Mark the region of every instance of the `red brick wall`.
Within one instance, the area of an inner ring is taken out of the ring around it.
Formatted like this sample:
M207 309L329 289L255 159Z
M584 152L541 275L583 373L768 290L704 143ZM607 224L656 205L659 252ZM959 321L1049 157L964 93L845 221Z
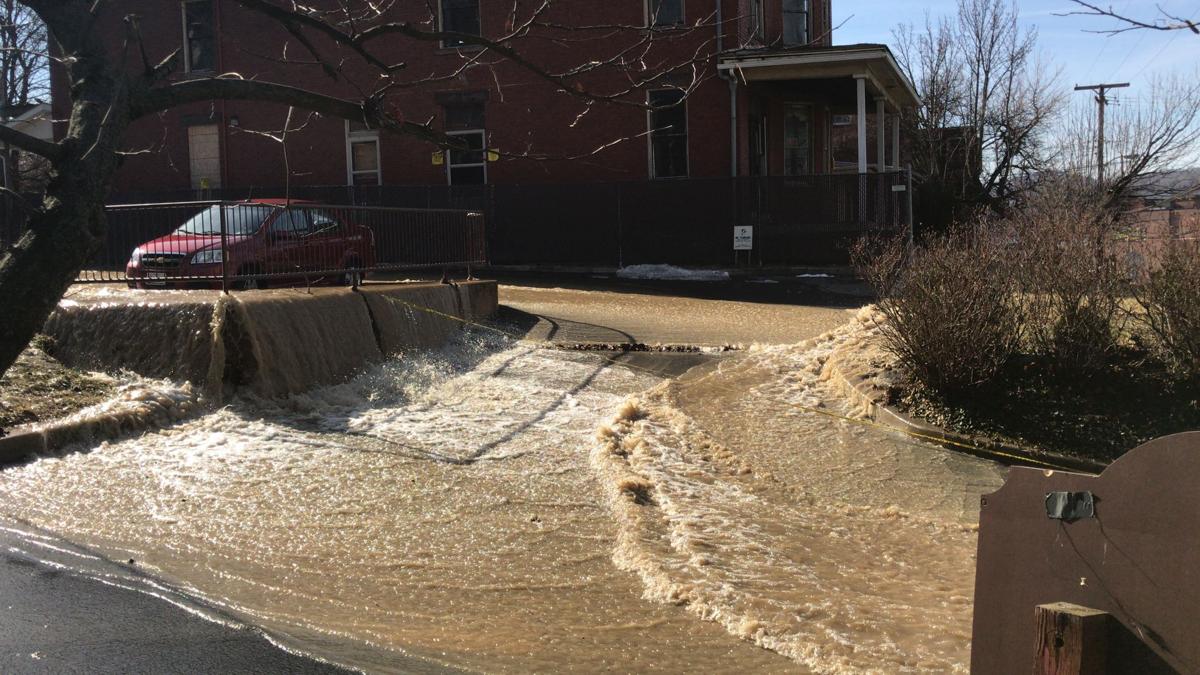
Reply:
M490 146L509 153L529 152L560 157L591 155L573 161L506 159L489 164L490 182L545 182L646 179L649 173L645 110L627 106L599 103L580 118L586 104L511 63L487 57L495 66L473 68L452 80L401 90L388 100L408 120L423 121L441 116L436 93L450 91L487 91L486 120ZM139 121L128 133L126 147L135 153L125 158L116 186L117 191L189 187L186 124L210 121L223 125L223 181L226 186L282 186L286 177L281 144L249 132L282 130L287 109L278 105L230 101L198 104ZM225 0L217 2L220 35L219 70L310 88L334 95L356 97L355 88L332 81L316 66L276 62L286 42L292 59L308 59L301 47L278 26ZM709 62L706 80L688 102L691 174L695 176L715 176L729 173L728 89ZM292 185L343 184L347 181L344 122L295 112L293 126L305 122L302 130L290 132L287 143ZM119 42L123 15L138 12L149 53L154 60L181 46L182 32L179 3L156 0L129 0L102 18L101 26ZM445 183L444 167L432 163L433 145L400 135L384 134L381 140L382 177L385 183ZM557 5L549 20L574 25L644 22L642 2L598 3L580 0ZM456 51L397 38L385 58L407 63L403 77L453 73L464 57ZM566 69L596 55L576 45L529 38L512 42L527 58L552 70ZM683 63L703 42L713 42L712 28L653 50L646 61ZM503 32L511 3L483 0L482 31L492 37ZM353 57L345 53L348 78L368 92L376 86L376 72L359 67ZM588 79L589 88L600 91L622 88L621 73L612 70ZM55 117L62 120L68 112L62 73L55 74ZM709 2L687 2L688 21L703 20L715 9ZM418 11L393 18L421 23L430 19L423 3L401 3ZM622 37L597 42L603 55L614 54ZM623 138L631 139L591 156L598 146ZM128 68L141 67L131 59Z
M489 183L637 180L649 178L645 110L616 104L597 104L583 117L584 103L512 63L489 57L495 66L473 68L451 80L396 91L388 100L407 120L420 121L440 118L438 92L459 91L487 92L486 121L490 146L507 153L529 152L560 157L589 156L571 160L503 159L488 165ZM229 101L197 104L138 121L127 135L128 155L117 178L116 191L189 188L186 126L193 123L216 123L222 126L223 183L226 187L281 186L287 179L282 145L255 132L281 131L287 108L271 104ZM284 43L291 59L309 60L300 45L279 26L226 0L218 0L219 71L315 89L326 94L357 98L355 87L332 81L315 65L278 63ZM698 178L730 174L729 90L710 60L703 71L706 79L688 101L690 174ZM296 111L286 147L292 185L341 185L347 180L344 122ZM179 3L159 0L127 0L101 17L101 29L112 35L115 48L124 36L122 17L136 12L152 60L181 47L182 31ZM445 183L445 167L432 164L435 146L407 136L385 133L381 139L382 180L387 183ZM552 70L567 69L601 53L608 56L633 37L615 37L588 45L522 38L513 42L523 56ZM643 23L644 2L570 0L556 5L548 20L567 25ZM452 73L465 57L457 51L395 37L393 48L382 50L387 60L407 63L402 78ZM713 28L701 28L686 38L658 46L645 60L652 64L685 62L702 43L715 48ZM344 59L346 77L367 92L377 87L377 72L359 66L355 56L318 41L323 50ZM483 33L494 37L505 31L510 1L481 0ZM722 0L728 47L735 46L736 24L731 22L743 11L741 0ZM401 2L400 7L416 9L392 17L432 28L425 2ZM701 0L685 0L688 22L712 19L715 3ZM62 72L53 72L55 119L64 119L68 113ZM767 0L768 38L773 42L781 31L781 0ZM588 79L593 90L615 90L621 87L621 73L611 70ZM830 0L812 0L812 36L820 36ZM630 138L594 155L595 148L621 138ZM127 67L140 70L141 64L131 56ZM531 7L535 0L520 0L522 7Z

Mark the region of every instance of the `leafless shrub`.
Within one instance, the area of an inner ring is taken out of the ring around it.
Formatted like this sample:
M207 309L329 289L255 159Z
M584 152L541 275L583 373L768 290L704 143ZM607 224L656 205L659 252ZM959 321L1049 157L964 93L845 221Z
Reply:
M860 242L853 252L854 266L879 294L879 307L888 320L882 331L883 344L921 384L950 398L991 381L1015 353L1020 343L1021 329L1013 276L1004 261L1010 256L1004 240L987 232L982 226L960 226L909 251L902 240Z
M1141 311L1135 314L1136 319L1151 337L1150 344L1156 357L1181 376L1200 379L1200 263L1200 241L1175 240L1169 243L1158 267L1148 272L1138 287L1138 302Z
M1081 371L1096 371L1107 363L1119 345L1125 316L1122 302L1127 293L1128 274L1110 243L1122 224L1116 215L1103 209L1093 193L1082 185L1067 181L1047 184L1003 225L1017 243L1018 254L1014 261L1020 286L1022 311L1032 352L1053 356L1058 364Z

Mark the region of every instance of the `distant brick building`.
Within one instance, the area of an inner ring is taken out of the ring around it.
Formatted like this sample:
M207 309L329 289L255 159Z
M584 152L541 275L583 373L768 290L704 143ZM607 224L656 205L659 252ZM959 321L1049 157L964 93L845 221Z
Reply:
M1174 199L1162 204L1144 204L1132 211L1132 225L1121 232L1115 243L1119 253L1124 256L1131 271L1151 270L1172 242L1184 241L1200 243L1200 195L1192 197Z
M115 180L113 201L169 201L209 197L242 198L287 196L403 207L451 207L485 211L492 262L621 265L637 262L794 264L845 263L849 242L869 228L901 228L908 222L899 166L899 113L918 104L913 88L884 44L832 45L830 0L555 0L544 20L556 26L512 42L522 56L547 71L560 72L622 52L620 40L642 40L654 26L651 49L630 51L652 71L684 65L625 97L640 105L600 102L590 107L529 70L467 46L410 41L381 44L383 55L405 63L404 76L423 82L392 89L385 100L393 112L462 140L470 148L449 150L411 135L367 129L361 124L295 111L285 145L265 135L283 129L286 107L259 102L219 101L191 105L136 122L126 135L127 154ZM328 76L284 27L230 0L125 0L117 10L102 12L99 27L120 50L132 15L152 60L181 49L181 67L170 77L175 81L231 73L354 100L378 86L378 72L343 50L338 80ZM509 29L514 0L402 0L391 5L385 20L498 39ZM629 87L628 72L606 67L589 76L589 89L616 91ZM66 119L70 106L63 73L52 72L54 118ZM752 251L733 251L731 227L754 226ZM125 51L127 68L145 68L137 49ZM523 13L541 2L516 0ZM696 83L680 104L680 88ZM309 5L335 7L331 0L315 0Z
M287 138L289 179L281 145L253 131L281 130L284 116L280 106L233 101L194 105L137 123L128 136L129 155L117 178L117 191L216 188L292 185L522 183L650 180L664 178L811 174L876 171L896 162L896 113L915 104L915 93L884 45L831 46L830 0L620 0L600 3L577 0L557 3L553 19L568 24L701 25L659 45L660 55L685 61L702 49L705 80L681 107L653 113L629 106L600 105L581 118L579 102L512 64L466 69L460 76L397 92L389 99L408 120L435 119L435 126L483 150L525 151L560 157L585 155L611 140L628 139L583 161L490 160L486 152L441 153L435 145L410 137L375 132L340 120L296 114L293 123L307 122ZM318 66L279 63L285 46L294 60L305 61L301 48L284 28L227 0L130 0L108 15L114 43L125 36L117 14L136 14L151 54L182 48L181 79L230 72L353 98L355 91L326 77ZM432 28L426 4L438 8L437 22L457 30L493 36L503 32L513 2L506 0L436 0L430 3L397 3L420 10L406 16L400 8L388 20L409 20ZM407 42L402 52L409 73L451 74L473 55L469 49ZM551 70L569 67L586 57L560 45L529 44L524 55ZM837 157L832 142L834 125L852 128L861 141ZM53 78L55 119L66 119L68 102L61 73ZM665 87L637 94L656 104L668 104L679 94ZM353 59L347 60L348 78L354 80Z

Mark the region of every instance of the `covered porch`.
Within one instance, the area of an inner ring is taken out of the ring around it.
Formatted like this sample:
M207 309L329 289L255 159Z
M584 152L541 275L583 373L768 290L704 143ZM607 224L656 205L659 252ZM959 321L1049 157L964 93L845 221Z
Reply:
M800 176L816 174L860 174L898 172L903 167L900 116L919 103L916 91L885 45L870 44L832 47L810 46L787 49L758 49L739 51L721 58L718 67L730 81L733 101L734 155L731 169L736 176Z

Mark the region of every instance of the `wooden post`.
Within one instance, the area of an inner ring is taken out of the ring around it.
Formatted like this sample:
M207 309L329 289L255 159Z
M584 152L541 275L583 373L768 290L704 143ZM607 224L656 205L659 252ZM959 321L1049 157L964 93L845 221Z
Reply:
M1103 675L1107 672L1106 653L1110 615L1101 611L1061 602L1036 606L1035 612L1036 648L1033 675Z

